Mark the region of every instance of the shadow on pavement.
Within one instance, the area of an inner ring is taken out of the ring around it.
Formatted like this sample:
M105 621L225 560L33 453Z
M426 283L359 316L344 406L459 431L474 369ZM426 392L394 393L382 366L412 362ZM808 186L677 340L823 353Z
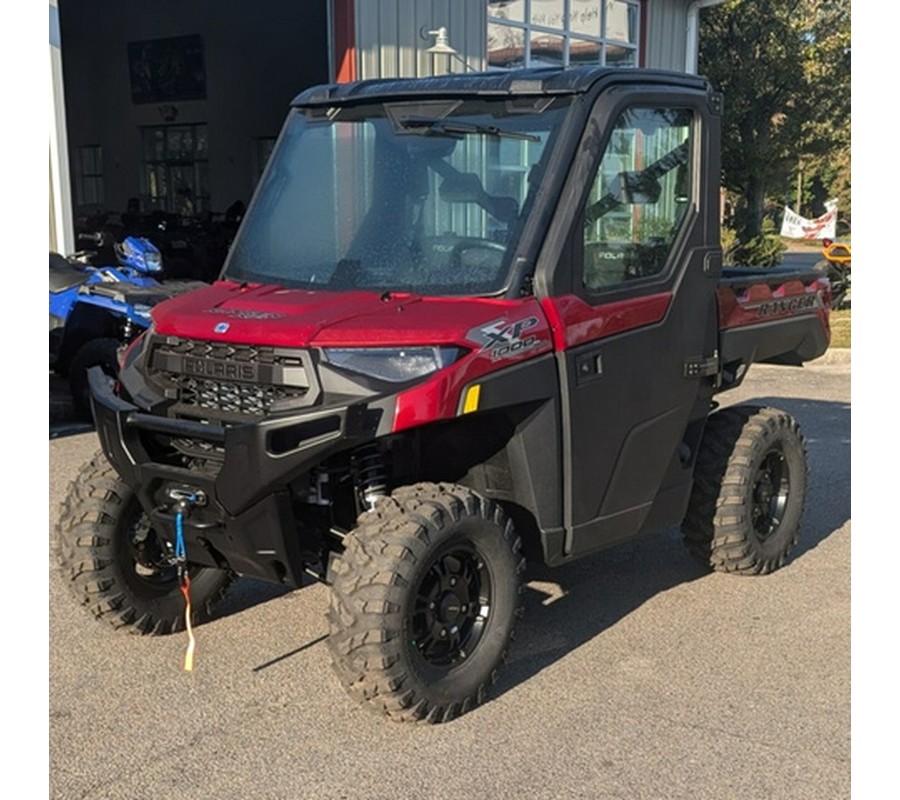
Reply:
M603 632L661 592L710 574L689 556L677 528L635 540L554 569L530 564L526 579L530 584L525 596L525 615L518 629L511 659L492 694L496 697L533 676ZM749 404L778 407L798 419L807 441L810 471L805 515L798 542L787 563L800 559L850 520L850 404L777 397L762 397L740 402Z
M691 559L675 531L667 531L615 547L564 566L551 569L541 565L532 566L525 577L529 583L524 600L525 614L519 625L511 657L492 693L495 698L524 682L613 626L659 593L708 575L707 571Z
M707 571L690 559L676 529L638 539L554 569L531 564L527 576L530 585L525 597L525 617L520 625L512 658L492 695L497 696L531 677L607 629L658 594L676 586L706 576ZM810 478L806 516L799 543L790 560L802 557L850 519L850 404L778 397L761 397L741 402L779 407L797 418L807 439L810 464ZM232 587L212 618L220 619L299 590L242 577ZM93 425L74 419L64 380L51 378L50 439L90 431ZM273 659L274 664L320 642L321 637Z
M528 679L603 632L660 593L710 574L689 556L677 528L630 541L555 569L531 563L526 576L525 615L519 626L512 656L492 694L495 698ZM807 509L798 545L792 552L788 563L801 558L850 519L850 405L841 403L764 396L741 402L778 407L798 418L807 439L810 467ZM303 589L292 589L244 577L235 583L213 617L222 618ZM257 670L288 658L323 641L321 637L281 654Z

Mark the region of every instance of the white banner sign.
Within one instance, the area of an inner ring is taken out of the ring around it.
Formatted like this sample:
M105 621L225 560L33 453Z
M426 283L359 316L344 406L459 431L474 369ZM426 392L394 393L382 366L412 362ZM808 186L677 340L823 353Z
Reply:
M836 239L837 205L836 201L825 202L826 213L818 218L811 220L804 218L786 206L781 232L782 237L798 239Z

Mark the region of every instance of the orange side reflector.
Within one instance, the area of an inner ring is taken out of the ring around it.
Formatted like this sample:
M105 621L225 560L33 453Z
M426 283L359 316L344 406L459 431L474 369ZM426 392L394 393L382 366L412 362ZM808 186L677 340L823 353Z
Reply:
M464 414L473 412L477 410L479 404L480 394L480 385L478 384L472 386L467 390L463 406L463 412Z

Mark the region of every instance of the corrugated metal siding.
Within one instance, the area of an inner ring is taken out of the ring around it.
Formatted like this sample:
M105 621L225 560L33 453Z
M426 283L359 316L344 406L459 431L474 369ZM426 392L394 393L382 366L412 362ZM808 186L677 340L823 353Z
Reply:
M459 60L445 55L431 55L425 52L434 42L430 39L426 42L418 34L423 25L432 30L442 26L447 28L451 44L474 70L483 69L485 64L486 40L486 4L484 0L356 0L356 40L358 51L358 77L363 79L385 77L421 77L449 72L461 72L466 69ZM686 28L688 0L647 0L642 10L646 18L646 44L643 63L647 67L683 71L685 62Z
M358 51L358 77L362 79L386 77L418 77L465 71L463 63L448 55L432 55L425 52L433 43L433 39L423 40L419 34L420 28L436 29L442 26L448 29L450 43L473 70L483 69L486 46L486 6L483 0L356 0L356 40Z
M646 16L646 47L644 67L684 71L686 55L686 29L688 0L650 0L645 5L644 12Z

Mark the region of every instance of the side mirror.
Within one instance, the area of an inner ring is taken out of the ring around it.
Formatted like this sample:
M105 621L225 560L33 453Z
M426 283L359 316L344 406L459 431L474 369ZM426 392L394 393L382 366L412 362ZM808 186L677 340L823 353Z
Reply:
M452 203L479 203L484 197L486 193L477 175L473 173L457 173L446 175L443 179L440 186L440 196L444 201Z
M644 171L636 171L634 172L623 172L616 175L609 185L609 191L619 203L633 205L658 203L662 188L658 180Z
M514 198L490 195L485 191L481 182L477 175L473 173L446 174L440 186L440 196L445 202L454 203L474 203L478 205L499 221L508 225L515 221L518 216L519 208L518 202Z

